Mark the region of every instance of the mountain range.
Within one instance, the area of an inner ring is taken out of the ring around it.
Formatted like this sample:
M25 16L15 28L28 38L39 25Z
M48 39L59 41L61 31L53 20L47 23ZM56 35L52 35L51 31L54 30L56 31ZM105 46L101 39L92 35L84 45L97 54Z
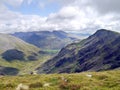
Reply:
M75 38L77 37L73 35L71 35L62 31L52 31L54 32L46 31L42 31L38 32L36 31L34 32L19 32L12 34L0 34L0 73L3 74L7 75L10 74L17 74L28 73L32 71L37 67L54 55L58 52L59 49L66 45L67 44L75 40L79 40ZM57 48L58 50L56 50Z
M40 48L46 50L52 50L50 49L54 50L58 50L62 48L68 44L72 43L74 41L79 39L78 36L79 35L71 34L67 33L63 31L34 31L32 32L17 32L13 34L12 35L21 39Z
M87 38L79 42L70 44L63 48L61 50L56 56L46 62L41 66L36 69L38 72L39 73L75 73L87 71L99 71L110 70L120 68L120 33L114 32L109 30L101 29L95 33Z
M119 69L120 67L120 33L115 32L110 30L100 29L95 33L87 38L82 40L79 39L74 35L69 34L62 31L54 31L50 32L50 31L30 32L20 32L12 34L13 35L7 34L0 34L0 74L10 75L25 74L35 70L39 73L72 73L88 71L102 71L106 70ZM40 46L36 46L39 45L40 43ZM36 44L36 45L33 44L37 43ZM60 50L60 52L57 51ZM59 49L62 48L61 50Z

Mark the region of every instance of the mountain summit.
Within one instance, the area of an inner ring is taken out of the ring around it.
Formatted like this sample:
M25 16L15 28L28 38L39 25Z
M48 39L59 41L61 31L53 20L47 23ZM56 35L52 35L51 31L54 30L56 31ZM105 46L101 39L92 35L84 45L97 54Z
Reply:
M39 74L40 73L72 73L76 72L91 71L100 71L107 70L116 69L120 67L120 33L115 32L103 29L101 29L97 31L97 32L90 36L86 39L82 40L82 41L77 43L73 43L68 45L62 49L61 50L58 54L58 55L48 61L42 65L42 67L37 68Z

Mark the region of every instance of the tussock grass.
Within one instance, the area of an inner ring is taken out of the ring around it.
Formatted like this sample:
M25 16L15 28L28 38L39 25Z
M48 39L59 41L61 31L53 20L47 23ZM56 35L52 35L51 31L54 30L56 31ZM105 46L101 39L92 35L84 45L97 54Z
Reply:
M29 75L13 76L8 76L0 77L0 90L15 90L16 87L21 83L29 86L30 88L30 90L120 90L120 70L114 70L112 71L95 72L94 72L74 73L76 74L51 74L45 75L47 74L35 75ZM50 86L46 87L42 86L46 83L50 83ZM87 77L86 74L90 74L93 76L91 77ZM60 78L63 77L64 77L64 79Z

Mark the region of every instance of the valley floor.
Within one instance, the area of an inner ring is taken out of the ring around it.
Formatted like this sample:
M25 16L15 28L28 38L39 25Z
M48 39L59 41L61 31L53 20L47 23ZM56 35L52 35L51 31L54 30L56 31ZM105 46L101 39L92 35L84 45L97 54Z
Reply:
M35 75L31 75L15 76L0 76L0 90L16 90L16 89L21 83L29 87L29 90L120 90L120 70L115 70L113 71L94 72L88 72L72 74L51 74L45 75L47 74ZM20 90L22 90L21 88ZM24 86L23 87L24 89Z

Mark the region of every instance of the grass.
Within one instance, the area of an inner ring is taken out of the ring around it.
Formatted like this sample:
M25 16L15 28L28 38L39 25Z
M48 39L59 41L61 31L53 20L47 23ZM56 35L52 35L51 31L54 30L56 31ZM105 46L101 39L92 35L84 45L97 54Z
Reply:
M26 74L31 73L29 72L36 70L34 69L38 67L47 60L51 58L51 56L49 55L45 55L47 56L39 56L39 60L31 61L23 61L15 60L11 62L9 62L3 59L0 59L0 65L3 66L4 65L6 67L12 67L16 68L20 70L19 74L21 75L22 74Z
M113 70L115 71L111 71L95 72L88 72L72 74L53 74L43 75L45 74L37 75L29 75L13 76L8 76L0 77L0 90L15 90L16 87L21 83L29 86L30 90L120 90L120 70ZM92 76L91 78L86 76L87 74L91 74ZM47 83L49 83L49 86L46 86L46 87L43 85ZM61 79L64 77L65 80Z
M22 61L18 60L14 60L10 62L7 61L2 58L2 56L0 56L0 66L9 67L11 67L19 69L20 73L19 71L19 75L27 74L31 72L32 71L34 71L37 67L41 67L39 66L44 63L46 61L53 57L55 55L57 55L55 54L59 51L57 50L44 50L50 54L40 55L37 57L40 59L32 61L28 61L20 60ZM30 53L31 52L27 53L30 54ZM27 57L26 55L25 57Z
M46 50L42 50L50 54L56 54L61 50L52 50L48 49Z

